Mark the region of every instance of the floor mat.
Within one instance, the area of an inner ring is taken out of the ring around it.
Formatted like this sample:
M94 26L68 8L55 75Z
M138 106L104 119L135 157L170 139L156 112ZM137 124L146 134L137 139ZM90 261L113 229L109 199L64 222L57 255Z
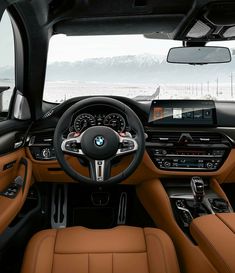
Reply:
M97 187L84 187L80 185L69 185L68 192L68 205L67 226L82 226L90 228L111 228L120 224L144 227L154 227L155 225L137 198L134 186L120 185L116 185L112 187Z

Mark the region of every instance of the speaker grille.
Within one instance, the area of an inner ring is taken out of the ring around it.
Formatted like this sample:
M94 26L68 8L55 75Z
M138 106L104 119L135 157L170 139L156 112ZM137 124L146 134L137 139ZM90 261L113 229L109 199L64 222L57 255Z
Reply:
M223 33L224 38L228 38L233 37L235 36L235 26L228 28L224 33L224 35Z
M187 34L187 37L192 38L200 38L205 36L210 32L211 28L207 25L206 24L199 20L200 21L197 21Z

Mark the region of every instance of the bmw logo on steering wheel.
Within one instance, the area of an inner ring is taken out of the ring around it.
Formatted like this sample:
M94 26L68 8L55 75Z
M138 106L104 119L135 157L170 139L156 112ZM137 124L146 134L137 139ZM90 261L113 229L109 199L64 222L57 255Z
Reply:
M95 144L99 147L103 146L105 141L104 137L102 136L96 136L94 140Z

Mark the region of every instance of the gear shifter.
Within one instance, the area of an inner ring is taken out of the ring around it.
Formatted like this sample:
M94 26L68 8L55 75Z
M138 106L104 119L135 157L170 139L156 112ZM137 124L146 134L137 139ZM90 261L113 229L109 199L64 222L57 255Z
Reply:
M192 176L191 182L191 186L194 198L195 204L196 207L200 206L203 200L205 195L204 186L204 182L201 177L195 177L197 176L193 177Z

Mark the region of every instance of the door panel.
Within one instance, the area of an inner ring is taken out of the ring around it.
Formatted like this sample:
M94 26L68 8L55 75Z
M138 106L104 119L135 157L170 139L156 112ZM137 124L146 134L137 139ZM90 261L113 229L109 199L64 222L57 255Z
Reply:
M0 191L2 192L9 184L11 182L16 178L18 169L19 169L19 163L21 158L24 157L25 157L24 149L19 149L21 150L16 151L0 157ZM1 210L1 206L0 208Z
M27 195L29 187L31 185L32 167L31 161L25 157L25 152L23 147L22 149L0 157L0 191L2 192L6 190L10 184L14 181L16 177L21 176L24 182L18 193L15 198L11 198L1 195L0 196L0 234L4 231L20 210L23 205Z

